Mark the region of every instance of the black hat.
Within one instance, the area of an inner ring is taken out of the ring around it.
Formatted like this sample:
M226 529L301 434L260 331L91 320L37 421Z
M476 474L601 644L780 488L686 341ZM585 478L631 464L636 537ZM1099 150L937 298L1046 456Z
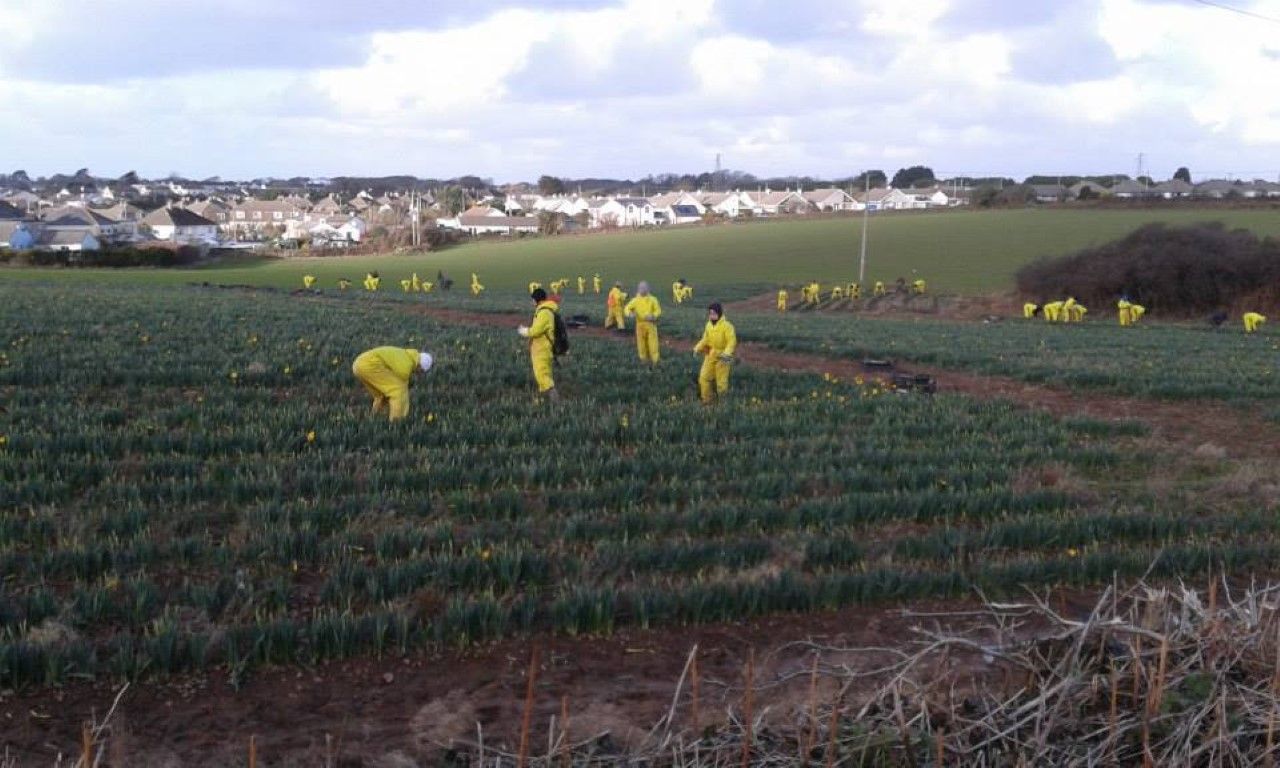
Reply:
M546 300L548 295L546 291L540 287L532 291L531 298L536 301L541 302Z
M718 317L723 317L724 313L723 308L720 302L712 302L708 307L708 311L715 311Z

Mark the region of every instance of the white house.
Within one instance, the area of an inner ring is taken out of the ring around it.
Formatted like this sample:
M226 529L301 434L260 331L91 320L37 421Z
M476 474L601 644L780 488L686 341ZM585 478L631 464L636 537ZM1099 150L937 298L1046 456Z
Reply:
M854 197L858 205L857 210L865 209L871 211L892 210L913 207L915 204L915 200L900 190L891 188L874 188L868 191L855 193Z
M699 194L699 201L708 209L718 214L731 218L738 218L748 208L743 205L742 197L736 192L707 192Z
M615 202L624 207L623 220L624 225L634 227L651 226L656 223L652 204L645 197L615 197Z
M857 209L857 204L853 197L843 190L836 188L822 188L801 193L803 198L812 206L819 211L852 211Z
M788 190L777 191L767 190L757 193L754 199L764 216L807 212L810 206L809 202L797 192Z
M655 223L661 224L684 223L700 220L706 209L697 197L687 192L671 192L650 197L648 201L653 212ZM676 212L677 207L682 210Z
M918 209L923 208L946 207L950 204L950 196L939 187L931 187L929 188L914 188L901 191L911 200L902 207Z
M493 234L512 235L519 233L536 233L540 230L538 217L507 216L500 210L484 206L478 206L469 209L454 219L439 218L438 223L443 228L460 230L473 235Z
M218 228L216 223L184 208L175 207L157 209L143 218L142 223L149 227L152 233L157 239L187 244L215 244L218 239Z

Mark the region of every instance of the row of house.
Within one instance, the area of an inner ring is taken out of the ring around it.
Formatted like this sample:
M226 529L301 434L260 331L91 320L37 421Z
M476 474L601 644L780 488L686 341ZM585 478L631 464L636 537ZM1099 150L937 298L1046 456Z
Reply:
M1036 200L1046 203L1080 199L1084 197L1114 197L1120 199L1225 199L1235 197L1246 199L1269 198L1280 198L1280 184L1260 180L1249 182L1222 180L1211 180L1195 184L1178 179L1152 184L1145 184L1129 179L1123 179L1109 187L1090 181L1082 181L1069 186L1059 184L1030 185Z
M32 201L30 193L20 192L0 199L0 247L24 249L93 250L106 245L127 245L159 240L183 244L212 245L247 238L281 237L307 240L328 247L340 247L360 242L366 233L366 223L355 211L391 209L394 201L359 198L346 205L331 197L314 204L304 198L286 198L270 201L252 199L228 202L213 198L163 207L150 212L123 201L108 207L93 207L79 199L58 207L41 198Z
M667 192L648 197L630 196L605 197L518 195L507 196L501 205L477 205L452 218L438 219L440 226L461 230L474 235L536 232L539 228L537 214L547 212L561 215L570 226L581 225L593 228L658 226L699 222L709 215L726 218L765 217L823 212L897 210L943 207L959 204L961 198L938 187L902 190L890 187L851 194L842 189L733 191L723 192Z

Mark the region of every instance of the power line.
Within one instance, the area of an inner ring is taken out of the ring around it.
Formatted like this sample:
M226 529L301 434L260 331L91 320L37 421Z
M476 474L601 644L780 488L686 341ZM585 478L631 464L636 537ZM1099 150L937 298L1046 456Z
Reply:
M1231 6L1212 0L1193 0L1193 2L1257 19L1273 23L1280 24L1280 18L1269 16L1251 11Z

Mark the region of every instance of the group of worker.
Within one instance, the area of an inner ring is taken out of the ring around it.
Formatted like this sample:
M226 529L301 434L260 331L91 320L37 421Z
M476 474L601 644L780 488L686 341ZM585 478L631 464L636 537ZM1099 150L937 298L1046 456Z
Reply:
M858 300L862 298L862 285L858 282L850 282L844 285L836 284L830 288L827 299L832 302L845 299ZM801 306L813 308L819 306L823 301L823 287L818 281L811 281L801 286ZM899 278L895 289L896 293L907 293L917 296L926 295L927 285L925 279L916 279L908 286L904 278ZM776 298L777 311L784 312L788 311L790 294L786 286L779 288ZM874 281L872 288L872 297L885 297L888 292L883 281Z
M1050 302L1040 305L1033 302L1023 303L1023 317L1029 320L1040 314L1046 322L1076 323L1083 322L1088 312L1088 308L1078 302L1072 296L1066 299ZM1139 317L1146 310L1140 307Z
M1046 322L1082 322L1089 310L1072 297L1063 300L1050 302L1040 305L1033 302L1026 302L1023 306L1023 317L1031 320L1040 314ZM1116 303L1118 325L1122 327L1129 327L1137 325L1145 315L1147 311L1143 305L1133 301L1127 296L1122 296ZM1267 318L1256 312L1247 312L1241 315L1245 333L1255 333ZM1215 326L1228 318L1225 312L1214 315L1213 321Z
M636 288L635 296L628 300L620 282L615 282L608 294L605 327L625 330L626 318L635 318L635 337L638 356L641 362L651 367L657 367L661 357L658 324L663 309L646 281L640 281ZM728 392L731 368L737 345L736 330L726 318L721 303L714 302L708 306L708 315L703 335L692 350L703 358L698 379L700 400L709 404ZM518 326L517 333L528 340L532 369L538 392L549 399L558 399L553 372L553 345L556 315L560 312L558 294L549 295L540 285L529 293L535 305L533 321L527 326Z
M353 363L353 373L372 396L374 414L387 409L391 421L403 419L409 412L408 389L414 371L428 372L435 362L430 353L412 349L380 347L362 353ZM727 393L737 346L736 328L725 318L722 304L713 301L708 307L707 319L702 335L692 351L703 359L698 376L699 396L703 403L710 404ZM554 376L554 342L560 306L560 294L550 294L540 284L529 292L535 306L531 323L517 327L517 333L527 341L533 375L539 395L551 400L560 399ZM647 282L641 281L636 288L636 295L627 302L618 282L609 293L610 317L616 317L619 328L625 327L625 318L635 318L635 336L639 360L651 367L657 367L661 354L657 325L662 313L660 302L651 292Z

